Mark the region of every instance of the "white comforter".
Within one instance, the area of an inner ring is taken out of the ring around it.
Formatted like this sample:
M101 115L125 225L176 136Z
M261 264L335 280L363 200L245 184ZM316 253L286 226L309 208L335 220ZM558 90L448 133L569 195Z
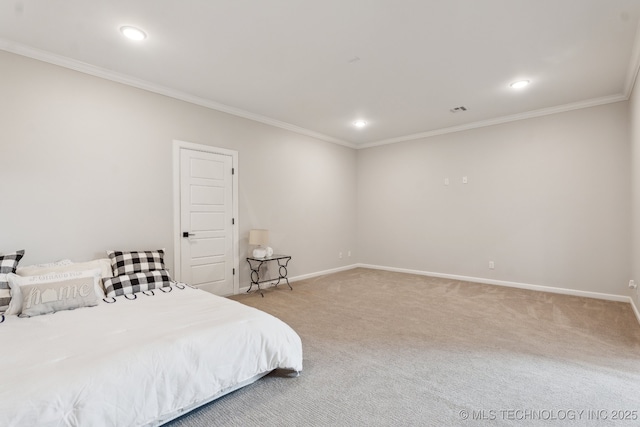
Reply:
M260 374L279 368L302 371L302 348L299 336L287 325L275 317L233 301L187 287L166 294L156 290L154 296L137 294L136 301L118 297L116 303L29 318L7 317L0 327L0 426L138 426L156 423L173 417L185 408L190 408Z

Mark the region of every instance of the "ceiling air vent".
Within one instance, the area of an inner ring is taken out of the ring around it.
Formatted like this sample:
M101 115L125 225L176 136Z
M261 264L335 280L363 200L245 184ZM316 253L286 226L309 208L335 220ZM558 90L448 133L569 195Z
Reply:
M459 107L455 107L451 109L450 108L450 112L455 113L467 111L467 107L463 106L457 106Z

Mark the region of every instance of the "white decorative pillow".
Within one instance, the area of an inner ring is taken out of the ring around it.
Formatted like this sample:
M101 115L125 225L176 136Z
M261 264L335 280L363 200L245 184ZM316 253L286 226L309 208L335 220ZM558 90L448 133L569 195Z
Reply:
M0 313L5 312L8 308L11 299L11 295L7 275L16 272L16 269L19 262L24 255L25 251L21 250L10 254L0 255Z
M58 261L46 263L36 264L23 267L20 267L25 269L34 268L46 268L69 265L74 263L69 259L63 259Z
M110 259L105 258L84 262L42 267L35 265L16 269L16 274L20 276L38 276L53 273L59 273L85 271L99 269L101 273L101 285L103 279L113 276L112 272Z
M39 276L29 276L23 277L13 274L8 275L9 283L11 287L12 298L7 314L17 314L21 317L30 317L83 307L96 306L102 297L102 291L99 284L100 270L96 269L88 271L77 271L47 274Z
M107 255L111 261L113 276L117 276L134 273L158 270L165 270L164 258L164 249L160 249L155 251L132 251L128 252L122 251L107 251Z

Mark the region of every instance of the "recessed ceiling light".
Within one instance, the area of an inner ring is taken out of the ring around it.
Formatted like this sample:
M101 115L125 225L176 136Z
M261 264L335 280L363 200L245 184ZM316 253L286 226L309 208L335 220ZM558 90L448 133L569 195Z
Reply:
M510 84L510 87L516 89L524 88L525 87L530 84L530 81L528 80L520 80L522 81L517 81L513 83Z
M126 37L132 40L139 41L146 39L147 36L145 32L137 28L129 26L124 26L120 28L121 33Z
M363 120L357 120L353 122L353 125L358 128L364 128L367 124L367 122Z

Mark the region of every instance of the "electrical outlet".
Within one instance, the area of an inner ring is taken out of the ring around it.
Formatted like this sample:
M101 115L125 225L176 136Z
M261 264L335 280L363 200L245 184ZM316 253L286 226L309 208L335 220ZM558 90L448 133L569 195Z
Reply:
M463 176L462 178L462 182L463 184L467 184L468 182L468 178L467 176Z
M343 257L343 253L341 252L339 252L338 257L340 259L344 258Z
M495 269L495 266L494 261L489 261L489 269Z
M444 185L449 185L449 178L445 178L444 181Z
M351 251L348 251L347 253L347 257L351 257Z
M636 285L634 280L630 280L628 285L630 289L637 289L637 285Z

